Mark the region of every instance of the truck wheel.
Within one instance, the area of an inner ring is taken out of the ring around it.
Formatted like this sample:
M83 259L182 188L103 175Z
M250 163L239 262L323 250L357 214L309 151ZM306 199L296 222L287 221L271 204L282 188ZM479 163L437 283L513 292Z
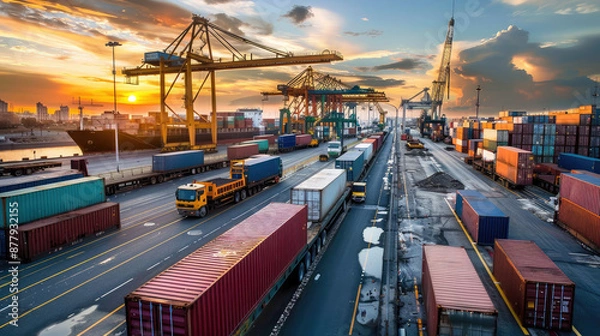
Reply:
M327 241L327 231L328 230L324 229L321 235L322 237L322 241L323 245L325 245Z
M164 176L162 175L158 175L157 180L158 183L160 183L164 182Z
M208 211L206 207L207 206L205 206L201 207L198 211L199 217L203 218L204 217L207 215Z
M240 194L239 192L235 192L234 197L234 201L235 203L239 203L240 201Z
M33 173L33 169L31 168L27 168L25 171L25 175L31 175Z
M191 169L191 174L194 175L196 174L196 169L194 168Z
M240 196L241 200L245 200L247 196L247 191L244 189L240 191Z
M298 267L298 282L301 282L305 275L305 267L304 263L300 263Z
M308 251L305 257L305 261L306 269L309 269L311 265L312 261L312 251Z
M14 171L13 171L12 175L13 173L13 175L19 177L17 176L21 176L23 175L23 171L22 169L18 169Z
M150 183L151 185L155 185L157 182L157 178L154 176L153 175L150 179Z

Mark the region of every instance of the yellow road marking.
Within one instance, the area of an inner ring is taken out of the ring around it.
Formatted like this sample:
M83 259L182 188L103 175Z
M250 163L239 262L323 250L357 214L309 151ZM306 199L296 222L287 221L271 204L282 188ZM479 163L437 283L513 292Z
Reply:
M111 316L119 310L123 308L124 308L124 304L122 304L116 308L108 314L106 315L102 318L94 323L84 330L77 334L79 335L76 336L80 336L87 332Z

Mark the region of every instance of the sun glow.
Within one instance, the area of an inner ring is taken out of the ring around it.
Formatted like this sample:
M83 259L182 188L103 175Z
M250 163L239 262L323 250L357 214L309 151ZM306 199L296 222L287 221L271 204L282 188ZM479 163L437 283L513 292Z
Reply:
M135 95L131 95L128 97L128 101L132 103L136 101L136 97Z

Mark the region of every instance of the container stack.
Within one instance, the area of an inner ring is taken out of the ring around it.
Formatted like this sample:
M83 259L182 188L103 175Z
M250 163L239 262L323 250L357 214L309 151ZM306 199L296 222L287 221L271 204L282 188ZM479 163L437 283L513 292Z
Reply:
M434 245L423 245L422 291L427 317L427 330L429 335L468 335L474 332L478 335L485 336L495 336L497 331L497 320L498 314L475 269L468 255L463 247L440 246Z
M509 134L508 130L484 129L483 136L483 147L484 149L495 153L498 146L508 146L509 142Z
M84 177L75 179L0 193L2 212L0 216L0 256L13 260L17 259L26 262L78 241L87 236L99 233L114 227L120 227L119 208L119 203L106 203L104 179L97 177ZM8 240L13 231L8 231L16 226L19 236L19 243L18 256L10 255L8 251Z
M481 143L481 147L483 143L483 139L470 139L472 140L468 140L468 151L467 153L469 157L476 158L481 157L481 153L478 153L477 149L478 149Z
M534 159L531 152L519 148L508 146L501 146L497 148L495 170L496 174L511 182L515 186L522 186L531 185L533 182Z
M494 248L493 273L522 323L526 327L568 331L572 330L575 285L533 241L511 240L496 240Z
M565 174L561 174L560 183L560 197L558 215L559 223L571 232L575 236L587 244L596 249L600 249L600 178L587 174L576 174L569 173Z
M468 151L468 141L469 139L473 139L473 129L469 127L462 127L462 126L456 128L456 137L454 141L454 143L456 151L463 153L467 153Z

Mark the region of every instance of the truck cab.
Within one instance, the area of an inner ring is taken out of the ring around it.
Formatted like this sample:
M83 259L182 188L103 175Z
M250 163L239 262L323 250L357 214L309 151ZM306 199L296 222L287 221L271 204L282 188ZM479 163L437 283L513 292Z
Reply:
M342 145L340 141L330 141L327 148L327 152L330 157L338 157L342 155L346 150L346 147Z
M367 189L367 185L366 182L354 182L352 186L352 191L351 198L353 202L360 203L365 202L366 198Z
M176 206L180 215L188 217L186 216L205 217L208 211L206 207L207 203L205 188L205 184L198 183L194 182L179 186L176 192Z

